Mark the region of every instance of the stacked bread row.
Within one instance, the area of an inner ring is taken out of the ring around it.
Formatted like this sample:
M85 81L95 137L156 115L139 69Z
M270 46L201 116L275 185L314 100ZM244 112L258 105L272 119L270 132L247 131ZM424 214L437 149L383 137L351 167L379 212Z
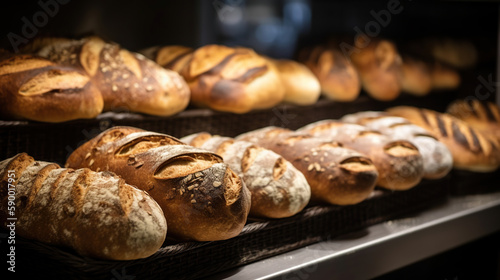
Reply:
M254 110L271 108L283 102L301 105L315 104L321 94L336 101L351 101L357 98L362 88L376 100L394 100L402 91L419 95L426 94L435 89L452 89L458 86L460 77L457 71L436 60L430 64L415 57L401 56L394 43L384 39L372 40L368 43L356 40L350 49L341 48L344 41L302 50L296 60L274 59L263 56L248 48L217 45L208 45L195 49L182 46L158 46L136 53L124 49L118 44L92 36L79 39L55 38L43 38L35 40L17 54L0 51L0 96L4 102L0 103L0 116L7 119L12 118L51 122L59 122L83 118L94 118L103 111L128 111L160 116L169 116L185 110L189 104L225 112L244 113Z

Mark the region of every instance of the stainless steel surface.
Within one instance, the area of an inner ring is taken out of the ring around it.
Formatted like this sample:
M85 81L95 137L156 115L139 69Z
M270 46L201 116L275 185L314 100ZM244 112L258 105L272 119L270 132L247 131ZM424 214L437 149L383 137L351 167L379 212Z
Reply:
M348 235L315 244L238 268L217 275L212 279L283 279L292 280L315 279L369 279L386 273L477 239L500 230L500 192L496 193L453 197L444 203L416 214L399 219L385 222Z

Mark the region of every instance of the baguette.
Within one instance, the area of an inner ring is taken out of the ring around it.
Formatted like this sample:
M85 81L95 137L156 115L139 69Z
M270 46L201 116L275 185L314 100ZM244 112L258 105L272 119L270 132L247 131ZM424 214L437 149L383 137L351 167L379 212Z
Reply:
M341 121L363 125L370 129L376 130L388 136L394 141L401 140L405 140L409 141L417 147L422 156L424 168L423 178L428 179L438 179L447 175L451 170L453 166L453 159L451 153L445 145L436 139L436 137L424 129L411 123L404 118L391 116L388 113L379 111L366 111L347 115L341 118Z
M347 102L355 100L358 97L361 90L361 85L359 76L353 65L351 63L338 49L324 46L317 46L302 49L298 56L298 60L303 63L312 71L319 81L323 95L332 100Z
M401 140L394 141L389 138L378 131L372 130L360 125L351 124L335 120L323 120L308 125L298 130L307 133L320 137L326 137L332 141L337 141L341 143L346 147L357 151L369 157L378 170L379 176L377 186L391 190L406 190L411 188L418 184L421 180L423 175L423 159L417 148L411 143L407 141Z
M25 152L0 162L1 187L0 192L0 214L2 227L12 223L8 218L13 216L10 202L13 195L15 204L15 232L20 236L58 246L70 247L83 256L114 260L130 260L148 257L157 251L164 242L167 230L167 225L160 207L148 194L133 187L111 172L94 172L88 169L74 169L63 168L53 163L36 161Z
M282 156L303 173L311 188L311 201L315 203L326 203L338 205L350 205L359 203L369 197L374 189L378 174L370 159L360 153L344 148L338 143L322 138L303 133L298 133L287 129L275 127L267 127L239 135L236 139L251 142L273 151Z
M150 132L131 127L114 127L105 131L76 149L69 157L66 163L66 167L85 167L95 170L108 170L114 172L122 177L128 182L147 192L158 202L166 217L169 227L169 237L178 240L212 241L228 239L239 234L246 222L251 203L249 191L240 179L223 161L221 157L213 153L187 145L175 138L164 134Z
M279 155L270 150L265 149L247 141L236 140L228 137L216 136L211 135L207 132L190 135L180 139L190 145L216 153L220 155L233 171L240 176L251 193L251 201L250 216L254 217L275 218L281 218L293 216L302 210L308 203L310 199L310 188L303 174L299 171L289 162Z
M191 53L187 50L182 51L171 46L163 47L155 52L154 49L143 52L162 65L170 65L184 77L188 84L191 91L191 102L195 105L202 107L208 107L215 110L236 113L245 113L257 109L268 109L278 104L284 100L285 92L279 73L275 66L270 62L250 49L239 47L235 48L219 45L206 45L195 50Z
M465 122L482 133L486 136L490 136L500 143L500 109L494 102L482 102L478 100L471 100L467 101L463 100L456 100L449 105L446 111L449 114Z
M399 106L385 110L392 115L402 117L434 134L440 141L446 145L452 154L453 158L454 168L476 172L490 172L496 170L500 163L500 149L495 141L486 137L481 133L466 123L448 114L438 112L431 110L418 108L410 106Z
M97 37L93 36L77 40L58 38L44 38L32 43L23 51L33 52L52 61L66 65L76 67L86 72L101 92L104 102L104 111L125 110L160 116L168 116L173 115L185 109L189 102L190 96L189 89L185 81L176 72L165 69L140 54L127 51L117 44L112 42L107 42Z
M90 78L86 73L75 68L63 66L38 56L27 54L13 54L6 52L0 52L0 59L0 105L0 116L7 119L25 119L44 122L62 122L77 119L95 118L103 109L103 101L100 91L91 83Z

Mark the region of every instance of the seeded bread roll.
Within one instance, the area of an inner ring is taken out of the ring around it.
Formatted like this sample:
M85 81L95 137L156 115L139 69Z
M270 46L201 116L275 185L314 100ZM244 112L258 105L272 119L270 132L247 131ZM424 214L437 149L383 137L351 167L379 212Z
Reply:
M393 100L399 96L401 89L399 82L399 76L401 64L401 58L395 45L391 41L380 39L372 39L367 43L361 38L355 41L356 51L353 51L350 56L352 62L360 76L363 89L372 97L378 100L385 101Z
M335 120L323 120L308 125L298 130L307 133L320 137L326 137L332 141L337 141L341 143L346 147L357 151L369 157L378 170L379 175L377 185L384 188L392 190L406 190L411 188L418 184L421 180L423 175L423 159L417 148L410 142L402 140L398 140L394 141L387 136L378 131L372 130L360 125L347 123Z
M25 152L0 162L0 218L3 228L12 222L8 219L15 217L15 229L16 235L54 245L69 247L82 255L98 258L116 260L130 260L148 257L156 252L164 242L167 229L165 218L159 206L148 194L133 187L111 172L94 172L88 169L76 169L60 168L57 164L46 162L36 161Z
M267 58L273 63L277 69L281 78L282 83L285 90L285 96L283 101L286 102L299 105L310 105L316 103L321 93L321 88L318 80L314 74L304 65L293 60L281 59L278 60Z
M459 169L477 172L490 172L496 170L500 163L500 149L495 141L489 139L466 123L450 115L441 113L431 110L407 106L399 106L385 110L392 115L402 117L434 134L437 138L447 146L453 156L454 168Z
M279 73L275 66L270 62L250 49L239 47L235 48L219 45L206 45L189 53L189 50L181 50L171 47L148 50L143 52L162 65L169 65L183 76L190 87L192 103L198 106L211 108L215 110L236 113L245 113L257 109L268 109L278 104L284 100L285 92Z
M228 239L239 234L246 222L251 203L249 192L238 176L223 162L221 157L213 153L187 145L175 138L164 134L150 132L130 127L114 127L103 132L74 151L68 159L66 165L70 167L85 167L95 170L107 170L112 171L124 178L128 183L133 184L149 193L158 203L164 212L169 226L169 237L180 240L210 241Z
M240 176L250 191L252 204L250 210L250 216L256 217L275 218L282 218L294 215L301 211L309 202L311 193L310 188L303 174L299 171L289 162L279 155L270 150L265 149L247 141L236 140L228 137L217 136L213 136L208 133L198 133L180 139L187 144L219 154L234 172Z
M25 119L46 122L62 122L77 119L94 118L103 110L103 101L100 91L92 84L88 75L84 72L74 68L63 66L38 56L27 54L13 54L6 52L0 52L0 108L0 117L7 119Z
M370 160L365 156L352 150L344 148L338 143L303 133L297 133L290 130L276 127L266 127L240 135L236 139L255 143L265 148L272 150L287 160L303 173L311 188L311 201L340 205L347 205L356 204L368 198L374 189L378 174L376 169Z
M423 96L429 94L433 87L432 71L431 66L427 63L421 60L412 57L407 55L403 55L401 67L399 68L400 72L398 76L402 91L406 93L418 96Z
M449 105L447 109L447 113L465 122L482 133L486 136L490 136L500 143L500 109L494 102L482 102L478 100L471 100L467 101L463 100L456 100Z
M390 137L393 141L402 140L407 140L414 144L418 149L422 156L423 160L424 170L423 177L427 179L438 179L447 175L451 170L453 166L453 158L447 147L428 131L418 126L411 123L404 118L391 116L388 113L379 111L366 111L347 115L341 118L341 121L363 125L370 129L376 130Z
M338 49L324 46L314 46L316 47L305 48L299 53L298 60L303 63L312 71L319 81L323 95L333 100L348 102L356 99L360 93L361 87L359 76L353 65L351 63Z
M26 48L25 51L33 52L52 61L66 65L76 67L84 71L91 77L93 82L101 92L104 100L104 110L126 110L160 116L169 116L184 110L188 105L190 97L189 89L185 81L176 72L165 69L140 54L127 51L115 43L105 41L97 37L88 37L78 40L59 38L47 38L36 41Z

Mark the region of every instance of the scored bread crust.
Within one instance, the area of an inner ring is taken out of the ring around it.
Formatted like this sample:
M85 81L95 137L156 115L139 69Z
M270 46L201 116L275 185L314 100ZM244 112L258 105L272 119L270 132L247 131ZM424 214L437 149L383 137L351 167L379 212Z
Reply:
M305 48L301 50L298 56L298 60L306 65L314 74L318 78L322 92L325 96L333 100L342 101L346 102L355 100L359 95L361 88L360 78L356 70L350 61L337 49L324 46L314 46L316 47Z
M406 140L411 142L417 147L423 158L424 170L423 178L428 179L438 179L447 175L453 166L453 158L449 149L432 134L426 130L410 122L406 119L392 116L385 112L381 111L364 111L343 116L340 120L344 122L360 124L365 126L370 129L377 130L391 138L393 141L402 140Z
M140 54L131 52L112 42L107 42L95 35L77 40L58 38L46 38L42 40L33 42L26 50L33 51L37 54L50 60L61 64L76 67L86 72L101 92L104 102L104 110L108 111L119 110L125 110L161 116L169 116L177 113L185 109L189 103L190 95L188 86L181 76L174 71L167 70Z
M250 208L251 200L249 191L239 177L223 162L222 158L214 153L187 145L175 138L168 135L146 131L131 127L114 127L103 132L77 149L71 154L66 163L67 167L85 167L95 170L108 170L114 172L122 177L128 182L149 193L157 202L164 211L169 227L169 237L179 240L211 241L228 239L239 234L246 222Z
M454 168L459 169L477 172L490 172L496 170L500 164L500 148L497 142L483 135L483 134L466 123L448 114L426 109L409 106L400 106L390 108L385 111L392 115L402 117L434 134L437 138L448 147L453 156Z
M54 245L70 247L81 255L104 259L121 260L130 260L148 257L158 251L165 239L167 228L165 218L158 204L146 193L133 187L111 172L95 172L88 169L76 169L60 168L57 164L35 160L24 152L0 162L0 215L3 228L8 224L8 204L9 188L15 187L15 200L16 235Z
M77 119L94 118L103 110L103 99L99 90L91 83L90 78L85 72L71 67L67 67L35 55L27 54L12 54L3 51L0 55L0 99L0 116L9 119L24 119L47 122L62 122Z
M411 142L403 140L398 140L394 141L385 135L376 130L372 130L360 125L347 123L337 120L322 120L305 126L297 131L308 133L320 137L325 137L333 141L337 141L347 147L357 151L369 157L378 170L379 175L377 185L384 188L392 190L406 190L415 186L421 181L423 174L423 159L417 148Z
M214 152L220 155L233 171L237 173L251 192L252 200L250 215L254 217L281 218L293 216L302 210L309 202L311 193L310 188L303 174L299 171L289 162L279 155L270 150L261 147L250 142L238 140L231 138L214 135L204 132L182 137L181 141L199 148Z
M191 91L191 99L192 103L202 107L208 107L220 111L236 113L245 113L255 109L268 109L282 102L285 96L285 90L282 84L280 76L275 66L270 62L250 49L239 47L234 48L221 45L206 45L191 52L186 48L180 51L180 47L165 46L158 49L152 49L144 52L157 62L179 72L187 82Z
M366 156L352 150L344 148L339 144L329 140L302 133L297 133L287 129L275 127L266 127L239 135L236 139L251 142L273 151L282 156L303 173L311 188L311 201L340 205L347 205L356 204L368 198L373 192L378 175L376 168Z

